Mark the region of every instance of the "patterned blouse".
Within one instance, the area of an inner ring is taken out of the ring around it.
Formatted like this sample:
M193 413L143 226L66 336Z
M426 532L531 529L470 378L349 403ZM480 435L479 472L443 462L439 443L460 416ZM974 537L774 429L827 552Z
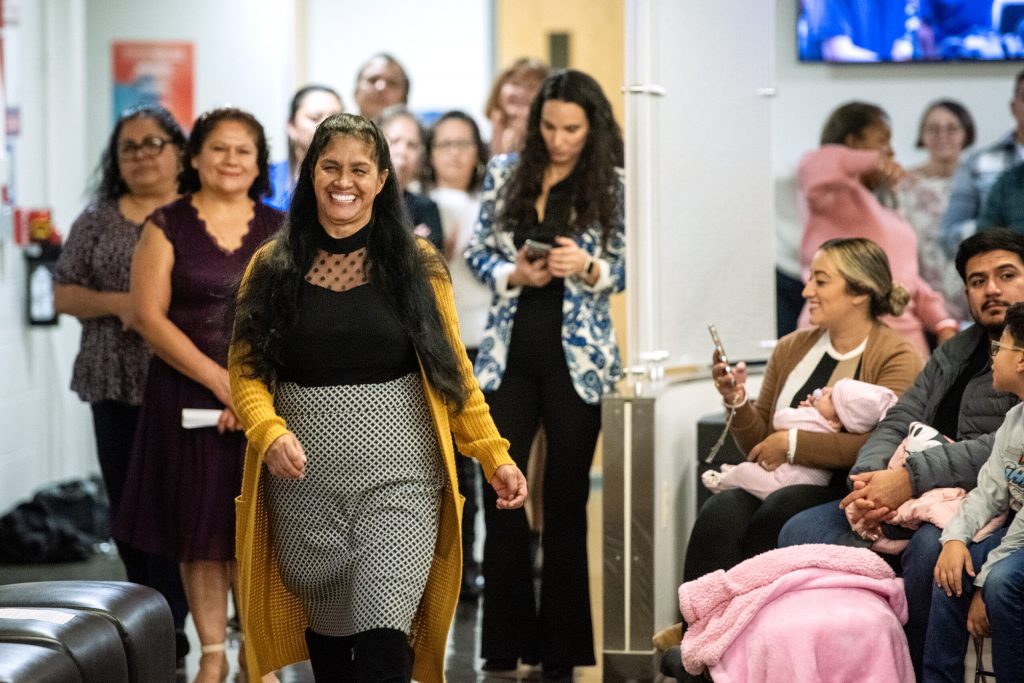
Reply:
M940 227L949 203L952 178L925 176L918 171L911 170L897 188L898 205L901 212L914 229L918 237L919 265L920 275L934 290L942 295L950 315L958 320L970 320L970 314L967 306L964 283L955 269L954 260L945 254L940 241Z
M90 204L75 221L60 256L54 272L56 284L76 285L95 290L111 292L128 292L131 261L142 227L129 221L119 212L117 200L97 200ZM83 320L80 347L73 369L71 387L83 401L93 403L105 400L119 401L132 405L140 405L150 356L149 347L136 332L123 330L120 319L114 315Z

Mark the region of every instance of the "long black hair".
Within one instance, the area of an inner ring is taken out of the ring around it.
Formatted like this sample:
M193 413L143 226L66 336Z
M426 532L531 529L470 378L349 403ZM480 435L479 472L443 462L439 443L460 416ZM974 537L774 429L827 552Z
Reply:
M322 154L336 136L353 138L367 144L380 172L387 171L386 181L373 203L367 246L368 282L380 291L406 331L422 363L431 387L459 411L467 398L456 354L446 336L429 278L449 277L442 258L433 251L425 258L406 218L404 203L391 163L388 145L376 124L354 114L335 114L320 124L302 163L287 220L267 252L254 265L244 288L240 288L233 316L233 339L245 343L242 361L249 369L249 375L271 385L276 379L275 366L281 362L284 341L290 336L296 321L300 286L317 253L317 234L324 229L319 224L313 181L314 171Z
M598 222L602 229L601 239L604 244L618 222L618 177L615 168L623 165L623 138L609 102L598 83L587 74L574 70L560 70L550 75L544 82L530 109L524 146L519 164L510 180L500 220L505 229L512 230L535 219L534 204L542 189L543 173L549 162L549 154L541 133L541 115L543 106L549 99L576 104L585 111L589 127L587 139L574 170L568 179L576 218L571 228L579 234Z
M97 200L114 200L129 192L120 170L117 149L119 137L125 124L130 121L141 118L151 118L163 131L180 156L186 145L186 138L182 128L167 109L157 104L147 104L125 110L119 117L103 152L97 172L98 179L95 186L94 195Z
M189 161L199 155L206 140L219 124L225 121L234 121L247 127L253 135L256 147L258 175L248 190L248 196L255 201L268 194L270 190L269 169L269 149L263 126L251 113L235 107L221 107L204 112L196 120L187 144L187 157ZM179 191L184 194L197 192L201 187L198 171L189 163L185 163L179 178Z

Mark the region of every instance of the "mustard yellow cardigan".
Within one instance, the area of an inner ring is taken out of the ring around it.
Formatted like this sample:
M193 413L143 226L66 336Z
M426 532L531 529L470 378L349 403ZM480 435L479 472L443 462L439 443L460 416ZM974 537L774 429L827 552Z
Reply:
M304 638L307 623L300 601L284 587L279 573L275 547L270 544L268 512L264 490L259 486L264 454L275 439L288 431L284 420L275 413L272 392L261 380L246 378L247 368L240 363L242 344L234 344L229 351L229 371L233 402L248 439L241 493L236 500L236 554L238 563L239 609L245 638L247 666L252 679L309 657ZM463 498L457 490L452 432L461 452L480 461L487 482L499 466L514 463L508 454L508 442L498 434L461 343L450 278L438 277L432 279L437 306L449 341L458 353L460 370L470 396L462 412L456 415L432 388L422 370L425 393L435 427L447 477L440 510L438 539L425 590L413 621L410 638L415 654L413 678L424 683L444 682L444 656L447 637L457 603L461 580L462 552L460 535ZM254 265L258 264L269 245L265 245L255 254L243 279L243 287ZM426 258L437 258L433 248L421 241Z

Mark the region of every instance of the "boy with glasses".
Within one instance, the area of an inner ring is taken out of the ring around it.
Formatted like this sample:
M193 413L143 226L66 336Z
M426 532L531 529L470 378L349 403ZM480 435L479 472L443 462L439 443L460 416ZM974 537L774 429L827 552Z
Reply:
M934 570L935 585L933 589L924 657L924 680L929 681L962 681L965 676L963 663L968 644L968 634L976 638L992 637L993 669L999 681L1021 680L1024 672L1024 611L1020 608L1024 597L1024 517L1016 517L1024 501L1024 404L1019 404L1010 410L996 435L991 455L980 471L976 487L968 495L954 519L947 525L940 539L943 546ZM991 341L993 387L1024 399L1024 304L1017 303L1007 311L1005 328L1000 339ZM982 541L971 542L971 538L993 515L1007 514L1007 523Z

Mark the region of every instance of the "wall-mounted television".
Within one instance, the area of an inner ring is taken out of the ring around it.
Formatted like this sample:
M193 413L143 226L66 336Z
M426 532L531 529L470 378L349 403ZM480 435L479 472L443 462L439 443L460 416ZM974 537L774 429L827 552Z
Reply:
M833 62L837 63L945 61L999 61L1024 59L1024 0L801 0L797 27L799 60L807 62Z

